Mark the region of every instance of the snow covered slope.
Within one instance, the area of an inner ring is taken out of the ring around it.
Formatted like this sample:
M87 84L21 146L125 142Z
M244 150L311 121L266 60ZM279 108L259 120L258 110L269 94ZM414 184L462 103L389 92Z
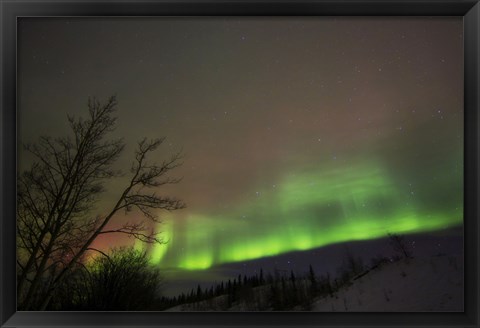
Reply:
M340 290L332 297L320 298L313 303L313 311L367 311L378 312L403 311L407 312L444 311L463 311L464 288L463 281L463 258L444 256L436 256L428 258L403 259L397 262L385 264L354 281L351 285Z
M463 311L464 287L463 280L464 276L463 257L441 255L430 257L421 257L384 263L351 281L347 286L342 287L331 296L314 298L310 307L311 311L330 312L344 311L357 312L430 312ZM196 303L179 305L169 309L166 311L256 311L246 301L235 302L228 308L227 303L227 296L223 295L212 299ZM262 309L272 311L268 297L270 285L255 287L253 299L267 305ZM304 311L300 305L291 309L295 311Z

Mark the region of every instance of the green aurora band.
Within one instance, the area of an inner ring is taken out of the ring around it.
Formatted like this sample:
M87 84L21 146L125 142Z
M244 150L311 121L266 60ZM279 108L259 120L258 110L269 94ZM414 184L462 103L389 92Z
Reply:
M154 246L150 251L152 264L189 270L203 270L219 264L243 261L278 255L283 253L313 249L331 244L359 240L367 240L385 237L389 233L412 233L434 231L458 225L463 222L462 194L453 203L434 207L423 205L411 192L400 187L378 163L365 163L351 167L331 167L318 172L310 171L286 176L282 182L266 190L257 191L253 197L245 200L226 215L215 214L209 215L191 214L183 222L177 222L171 217L158 227L168 243ZM447 188L464 180L461 176L450 176L440 184Z

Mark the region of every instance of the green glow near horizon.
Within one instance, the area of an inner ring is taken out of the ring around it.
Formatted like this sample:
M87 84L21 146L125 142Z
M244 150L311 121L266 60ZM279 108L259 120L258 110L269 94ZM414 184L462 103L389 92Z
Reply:
M250 260L295 251L307 250L331 244L357 240L366 240L384 237L388 233L409 233L433 231L460 224L463 220L462 205L450 210L435 210L423 208L395 185L386 172L377 163L367 163L351 167L336 167L287 176L279 185L272 189L260 191L255 198L240 205L225 215L190 215L182 226L184 238L182 245L156 245L151 254L153 263L190 270L203 270L218 264ZM170 225L161 227L165 234L174 239L174 228Z

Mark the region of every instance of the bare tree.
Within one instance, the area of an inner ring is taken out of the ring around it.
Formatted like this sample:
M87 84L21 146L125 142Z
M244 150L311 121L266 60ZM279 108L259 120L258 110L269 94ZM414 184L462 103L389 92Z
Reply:
M101 234L116 233L126 234L147 243L161 243L162 239L153 229L149 230L145 222L126 223L115 229L106 229L107 225L119 211L129 212L136 209L152 222L160 222L156 214L157 210L176 210L185 207L183 202L174 198L158 195L157 188L163 185L177 183L181 180L167 176L170 171L181 165L181 153L176 153L160 164L147 162L147 155L157 149L165 139L148 140L143 138L138 144L130 171L128 181L109 210L104 213L94 214L95 205L104 189L105 181L124 175L120 171L113 170L113 166L126 145L122 139L107 140L108 135L115 129L117 100L113 96L103 104L94 98L88 101L88 119L67 117L73 136L60 138L41 137L37 144L25 146L27 151L32 154L35 160L33 165L18 177L17 202L17 245L19 250L17 257L17 307L22 310L42 310L46 308L54 292L69 271L79 264L89 251L100 251L90 246Z
M70 273L68 277L55 292L54 302L50 304L49 309L56 310L80 310L95 311L122 310L126 311L147 310L152 310L159 305L160 298L158 293L162 282L162 278L158 269L149 264L147 254L130 248L113 248L106 256L100 256L96 258L85 267Z
M407 245L405 241L404 236L392 233L388 233L389 242L394 250L399 253L405 258L412 258L412 252L408 245Z

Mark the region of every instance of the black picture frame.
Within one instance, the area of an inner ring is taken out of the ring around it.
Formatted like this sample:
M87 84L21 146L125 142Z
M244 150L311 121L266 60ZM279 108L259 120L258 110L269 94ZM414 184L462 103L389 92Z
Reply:
M167 1L46 1L18 1L0 0L1 26L1 114L0 207L1 211L0 228L1 257L0 272L0 327L94 327L165 327L188 326L238 327L245 326L277 326L288 327L311 326L339 327L344 326L473 327L479 327L479 236L478 211L479 119L478 112L479 108L480 6L477 0L398 0L368 1L358 0L264 1L197 1L189 0ZM285 312L211 313L111 312L16 312L15 274L16 132L16 34L17 18L28 16L168 16L172 15L245 16L299 16L336 15L377 16L463 16L464 20L465 152L464 162L465 186L464 212L465 260L465 311L446 313L335 313Z

